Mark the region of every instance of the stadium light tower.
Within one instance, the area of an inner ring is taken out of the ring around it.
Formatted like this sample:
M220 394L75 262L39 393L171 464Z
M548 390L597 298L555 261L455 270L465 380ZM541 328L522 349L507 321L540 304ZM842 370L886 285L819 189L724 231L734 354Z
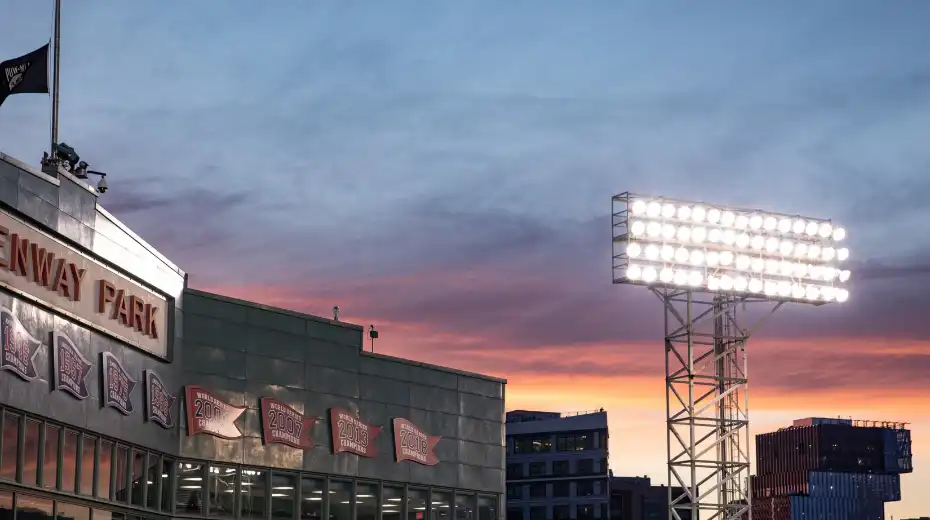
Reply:
M623 193L612 198L613 283L646 286L664 303L665 328L669 519L681 520L686 511L696 520L751 518L748 386L746 343L754 330L785 302L797 302L815 305L847 301L850 271L842 267L850 253L842 244L847 232L828 220L659 197ZM750 304L766 304L766 313L754 316L751 324L741 323L736 312Z

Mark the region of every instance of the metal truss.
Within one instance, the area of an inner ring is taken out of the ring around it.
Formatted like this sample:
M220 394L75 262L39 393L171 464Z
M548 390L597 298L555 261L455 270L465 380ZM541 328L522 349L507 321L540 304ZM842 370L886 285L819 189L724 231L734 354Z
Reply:
M782 304L763 299L741 296L716 295L691 291L654 288L654 292L665 306L667 433L669 496L669 520L716 520L751 520L749 408L746 344L753 331ZM773 304L751 327L742 326L737 319L737 311L749 304Z

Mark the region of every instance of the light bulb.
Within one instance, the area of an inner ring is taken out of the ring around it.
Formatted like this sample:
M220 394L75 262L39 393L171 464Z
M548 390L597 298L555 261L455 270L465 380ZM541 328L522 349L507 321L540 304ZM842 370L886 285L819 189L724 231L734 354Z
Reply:
M672 282L674 275L673 269L665 267L661 270L659 274L659 280L664 283L668 283Z
M700 223L704 221L706 217L706 210L701 206L695 206L691 212L691 216L692 220L696 223Z
M805 231L808 236L816 236L819 230L819 225L815 222L812 221L807 224Z
M720 253L720 258L719 260L721 265L726 266L731 265L734 259L732 252L728 251L724 251Z
M764 268L765 262L761 257L753 257L751 261L751 269L756 272L762 272Z
M703 274L699 271L693 269L688 276L688 284L692 286L700 286L703 282Z
M751 262L750 257L742 255L737 256L735 265L737 269L742 270L748 270L750 266Z
M663 245L661 251L660 255L663 261L669 262L673 260L674 258L675 251L673 247L669 245Z
M795 264L791 262L787 261L781 261L779 268L780 273L784 276L790 276L794 269Z
M796 258L804 258L807 254L808 248L807 244L803 243L804 242L800 242L796 244L794 250L794 254Z
M792 227L792 231L796 234L802 234L806 228L806 222L802 219L798 219L794 221Z
M739 230L745 230L748 226L748 218L744 215L738 215L734 222L734 227Z
M701 243L705 241L707 237L707 232L706 228L702 227L694 227L691 232L691 238L692 242L697 243Z
M735 219L735 214L730 211L726 211L721 214L721 224L726 227L730 227L734 225Z
M767 231L774 231L777 226L777 219L772 216L768 216L764 218L763 225L763 229Z
M752 215L749 220L749 227L754 230L757 230L761 228L763 224L763 218L759 215Z
M675 205L670 203L665 203L662 208L662 217L668 219L673 218L676 214L676 209Z
M639 280L642 276L642 268L638 265L633 264L628 267L627 272L627 278L633 280Z
M642 248L639 243L630 243L627 247L627 255L631 258L635 258L639 256L642 252Z
M648 224L646 230L647 235L652 238L656 238L660 236L662 232L662 226L660 223L653 221Z
M731 229L727 229L723 231L722 238L722 242L726 245L731 245L735 242L736 236L735 231Z
M663 226L662 231L662 235L665 240L669 240L673 239L676 235L676 231L677 231L675 226L667 223Z
M805 294L806 294L805 287L800 284L794 283L796 284L792 284L791 294L793 298L798 299L804 298Z
M710 291L715 291L719 289L719 279L713 276L709 276L707 280L707 286Z
M801 263L795 263L794 266L794 276L800 278L804 278L807 274L807 264Z
M657 277L657 273L655 267L648 266L643 269L642 274L642 278L646 283L651 283L655 281Z
M691 251L689 260L692 265L702 265L704 261L704 253L700 250L696 249Z
M674 282L676 285L683 286L688 284L689 277L690 271L682 270L676 270L674 277Z
M710 251L706 254L705 259L707 265L713 267L718 265L720 260L720 256L718 252L714 251Z
M684 242L688 242L691 237L691 228L684 226L678 227L677 236L678 241Z
M849 250L846 248L841 248L836 251L836 257L838 261L844 261L848 259L849 255Z
M677 218L681 220L688 220L691 215L691 208L688 206L682 206L678 208L677 214Z
M755 250L762 250L765 245L765 238L761 235L756 235L751 238L750 243L751 248Z
M785 240L780 243L779 249L779 253L783 256L788 256L793 252L794 245L790 240Z
M792 223L791 219L787 218L782 218L784 219L779 220L777 228L779 232L785 234L791 232Z
M646 231L646 224L641 221L634 221L630 228L631 234L635 236L642 236Z
M816 259L820 257L821 251L821 247L816 244L811 244L808 249L808 258L812 259Z
M770 253L776 252L779 248L780 243L778 239L774 237L771 237L766 240L765 247L766 251Z
M647 210L647 205L645 201L641 200L635 200L631 206L631 210L634 215L644 215Z
M652 218L656 218L661 215L662 207L660 203L656 202L650 202L647 206L647 216Z
M845 282L849 280L851 274L849 270L841 270L838 278L840 282Z
M845 289L837 289L836 294L836 298L837 302L842 303L848 300L849 294L847 290Z
M741 276L736 276L733 281L733 286L734 290L742 292L747 290L748 286L748 281L745 277Z
M658 259L660 255L660 251L659 247L653 244L648 244L645 249L645 255L648 260L654 260Z
M777 293L777 286L776 282L767 279L764 283L764 293L769 296L775 296Z
M762 292L764 285L760 279L754 278L749 281L748 287L751 292L756 293Z
M777 285L778 295L783 297L787 297L791 295L792 289L792 284L787 281L780 281Z
M835 228L833 231L833 240L836 241L840 241L844 240L846 236L846 232L845 229L841 228Z
M830 301L834 299L836 295L836 289L830 286L826 286L821 288L821 298L826 301Z
M710 208L707 212L706 218L709 223L713 224L717 224L721 218L721 211L715 208Z
M819 280L823 279L823 266L819 265L809 265L808 270L812 279Z
M679 248L675 253L675 258L676 262L681 263L687 262L690 257L690 254L688 250L684 248Z
M712 228L709 232L707 238L709 242L714 243L719 243L722 239L722 231L718 228Z
M832 234L833 229L831 224L828 222L822 222L819 227L819 234L821 238L829 238Z
M820 292L817 286L813 285L807 285L805 292L805 297L809 300L815 300L819 298Z
M728 275L722 275L719 281L720 289L727 291L731 290L733 287L733 282L732 278Z
M740 233L736 238L735 245L740 248L744 249L748 247L750 242L750 238L748 234L744 233Z
M765 261L765 270L767 273L774 274L778 272L780 268L780 261L773 259L769 259Z

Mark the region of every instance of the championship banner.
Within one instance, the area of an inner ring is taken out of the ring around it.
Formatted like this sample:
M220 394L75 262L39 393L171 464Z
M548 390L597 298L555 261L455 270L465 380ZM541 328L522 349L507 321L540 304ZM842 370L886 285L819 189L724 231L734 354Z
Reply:
M434 450L441 438L440 436L430 436L417 426L405 418L393 418L393 425L395 456L397 462L406 460L425 465L431 466L439 463L439 459Z
M330 410L330 419L332 431L332 437L333 453L348 452L367 457L376 457L378 453L375 439L382 430L382 426L374 426L361 420L353 414L343 409L334 408Z
M260 401L261 417L263 433L263 444L279 443L300 449L308 449L313 447L314 443L310 435L312 426L317 422L318 418L305 416L276 398L270 397L262 397Z
M245 412L245 408L236 407L224 401L209 391L199 386L190 385L185 388L186 405L188 422L188 436L204 433L227 439L234 439L239 438L243 435L234 422Z

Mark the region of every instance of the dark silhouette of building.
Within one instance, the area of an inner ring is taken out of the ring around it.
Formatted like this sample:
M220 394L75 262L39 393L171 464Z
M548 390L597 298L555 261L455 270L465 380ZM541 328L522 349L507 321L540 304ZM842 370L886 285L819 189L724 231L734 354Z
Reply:
M668 514L669 488L663 485L652 485L649 477L610 477L610 520L667 520ZM691 520L690 512L680 511L682 520ZM675 497L682 494L681 488L675 486L672 490Z
M911 443L910 432L903 423L896 423L839 419L808 418L795 421L792 427L756 436L756 474L751 478L753 520L820 520L833 519L854 520L884 520L884 502L901 500L900 474L912 472Z

